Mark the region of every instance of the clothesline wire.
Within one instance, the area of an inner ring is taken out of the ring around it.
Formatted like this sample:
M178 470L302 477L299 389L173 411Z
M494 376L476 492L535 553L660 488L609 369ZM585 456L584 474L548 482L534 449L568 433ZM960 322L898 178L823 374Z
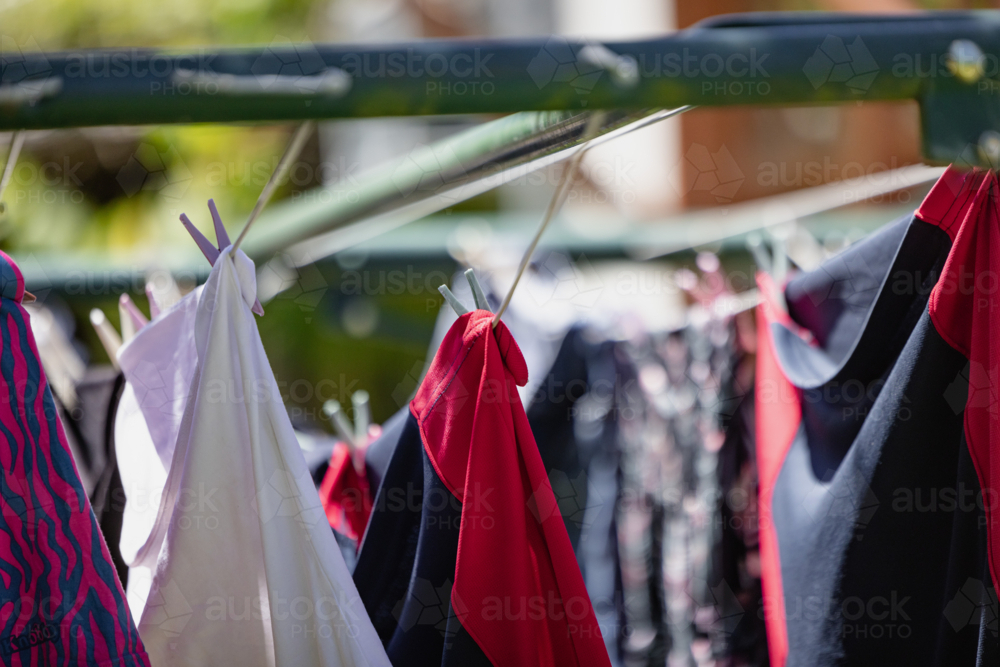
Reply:
M563 173L541 221L529 245L523 255L514 279L492 321L492 327L496 327L509 304L513 294L544 232L555 213L560 209L575 177L576 171L584 155L590 147L590 141L594 138L604 116L604 111L597 111L591 115L585 127L583 138L580 148L572 157Z
M551 220L565 202L582 158L591 146L590 141L594 139L605 115L604 111L596 111L591 115L585 128L580 148L572 157L563 173L551 200L541 221L529 245L523 255L513 281L493 319L492 325L495 329L512 298L513 294L537 247L544 232ZM693 107L687 106L675 109L670 113L656 119L661 120L681 113Z
M293 162L299 155L315 125L314 121L309 120L302 123L294 134L277 166L262 191L243 229L233 245L234 250L238 249L250 228L270 199L278 185L284 180Z
M0 213L3 210L2 197L10 181L22 147L25 139L25 130L18 130L12 135L10 148L0 181Z

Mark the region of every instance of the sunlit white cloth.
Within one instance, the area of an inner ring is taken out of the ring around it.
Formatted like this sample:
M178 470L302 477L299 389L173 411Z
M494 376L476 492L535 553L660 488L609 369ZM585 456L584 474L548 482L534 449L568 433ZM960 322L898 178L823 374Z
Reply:
M116 457L126 499L119 547L124 560L130 567L127 590L130 607L137 611L144 608L149 590L152 572L162 545L163 531L155 531L164 488L197 362L194 327L201 287L162 313L119 350L118 360L126 381L116 412L115 425Z
M122 349L123 366L133 390L132 397L147 421L149 441L117 442L119 451L134 444L149 465L164 461L162 492L154 517L140 511L132 535L134 573L148 567L152 578L144 606L136 609L140 632L155 666L236 664L241 667L316 665L389 665L332 534L282 401L250 309L256 290L253 264L243 252L222 251L204 288L146 326L129 345L148 340L143 359L130 360L131 348ZM155 470L136 482L154 490L162 481ZM187 362L194 362L187 388L184 383ZM148 526L148 534L136 551L134 546ZM127 415L120 424L126 437Z

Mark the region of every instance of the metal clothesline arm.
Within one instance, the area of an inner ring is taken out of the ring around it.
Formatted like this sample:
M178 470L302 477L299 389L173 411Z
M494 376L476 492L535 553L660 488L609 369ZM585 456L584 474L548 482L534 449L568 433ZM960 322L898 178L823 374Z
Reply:
M241 247L258 262L271 260L275 252L286 251L277 261L301 266L424 217L572 156L582 143L585 129L593 112L521 112L479 125L428 145L416 147L407 154L331 186L315 188L294 199L278 202L263 211ZM149 266L163 266L192 277L204 275L206 267L197 248L188 242L176 248L159 248L122 255L32 255L20 259L28 283L39 288L59 284L104 268L122 272L122 279L139 280ZM592 146L672 116L682 110L646 110L634 112L603 112Z
M426 146L417 146L407 154L328 187L314 189L295 200L280 202L264 213L242 247L252 257L266 257L286 248L293 265L307 264L395 228L424 217L570 157L583 143L585 129L594 112L523 112L489 122ZM646 110L634 112L608 112L601 115L592 146L674 115L681 110Z
M268 47L172 53L143 49L89 50L77 52L5 54L0 80L0 130L89 126L209 122L272 122L310 119L556 110L672 108L683 106L778 105L912 99L921 104L925 157L936 162L952 162L971 144L974 155L984 132L1000 130L1000 90L996 57L1000 50L1000 11L877 16L810 13L725 16L658 39L600 44L557 37L522 40L429 40L408 44L380 45L273 44Z

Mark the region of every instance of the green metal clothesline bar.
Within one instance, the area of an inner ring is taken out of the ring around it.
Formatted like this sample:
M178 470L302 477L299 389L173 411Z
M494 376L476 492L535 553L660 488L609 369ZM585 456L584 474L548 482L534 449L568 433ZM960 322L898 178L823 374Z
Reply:
M817 13L755 14L722 17L658 39L599 44L556 37L521 40L434 40L392 45L292 45L177 53L142 49L97 50L51 53L4 52L0 74L0 129L179 123L273 122L309 119L558 110L670 108L684 106L827 104L856 101L917 99L923 110L925 153L932 162L950 161L980 141L983 131L999 129L1000 101L997 56L1000 51L1000 11L874 16ZM969 73L970 63L980 63L979 75L958 79L950 62Z
M275 122L317 118L518 112L414 151L354 179L320 188L298 201L279 203L264 213L243 247L253 258L267 260L276 252L290 247L296 264L313 260L439 210L522 173L567 156L581 142L580 132L591 110L615 109L598 133L603 138L656 119L660 109L686 106L825 104L881 100L916 100L920 106L925 160L930 163L977 164L996 168L1000 159L1000 10L883 16L801 13L746 14L719 18L660 39L602 44L553 37L515 41L435 40L386 46L300 45L174 53L145 50L109 50L48 54L5 51L0 55L0 129L205 122Z
M299 200L277 203L263 215L256 228L251 231L243 248L251 257L264 257L289 246L296 264L309 263L371 237L426 216L560 160L582 144L590 112L545 111L516 113L466 130L427 146L417 146L402 156L352 178L315 190ZM676 112L649 110L613 112L603 114L595 144L624 131L657 121ZM340 238L329 238L339 230Z

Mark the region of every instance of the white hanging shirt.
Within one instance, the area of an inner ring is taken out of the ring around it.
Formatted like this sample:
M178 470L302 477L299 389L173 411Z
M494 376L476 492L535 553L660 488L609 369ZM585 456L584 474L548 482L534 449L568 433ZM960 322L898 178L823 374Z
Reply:
M126 381L116 412L115 423L116 457L126 499L119 547L123 558L130 568L127 589L128 602L132 609L141 610L145 607L154 568L160 552L164 530L155 530L164 488L197 362L194 330L201 287L199 287L138 332L136 336L120 348L117 357Z
M170 434L172 400L178 398L176 382L185 375L180 366L163 378L161 362L171 356L163 349L148 357L163 385L155 400L132 393L148 421L154 404L168 407L147 424L152 445L138 436L135 441L149 466L167 457L162 483L155 472L135 478L140 486L164 488L151 525L148 516L136 518L133 546L148 526L148 534L134 554L134 565L151 568L152 580L144 608L137 609L139 632L156 667L226 664L253 667L316 665L390 665L340 554L286 412L250 309L256 294L254 265L242 252L222 251L203 290L145 327L129 345L148 337L183 353L185 332L193 333L194 366L171 452L160 442ZM130 385L141 362L122 364ZM156 336L159 327L172 330L171 336ZM128 361L131 352L124 347L120 356ZM189 325L171 328L182 319Z

